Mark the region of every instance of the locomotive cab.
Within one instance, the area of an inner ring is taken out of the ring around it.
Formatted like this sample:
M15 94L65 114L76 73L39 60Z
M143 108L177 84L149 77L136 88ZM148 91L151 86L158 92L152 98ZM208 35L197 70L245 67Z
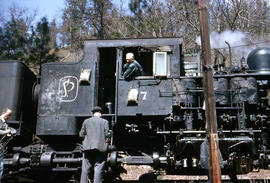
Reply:
M95 83L95 94L93 97L93 106L96 105L102 106L106 113L112 113L116 116L126 116L147 115L156 115L158 112L161 115L168 115L171 111L171 99L164 97L159 97L159 95L164 95L171 88L170 84L163 81L163 78L178 77L180 76L180 64L181 46L182 40L177 38L161 38L159 39L140 39L106 40L87 40L85 46L85 52L89 52L89 49L94 49L96 59L95 66L95 75L91 76L96 78ZM123 78L123 66L126 62L125 55L130 52L133 53L135 58L140 64L144 70L144 74L136 77L132 80L128 81ZM128 96L130 89L138 89L138 103L135 105L129 105ZM154 110L153 101L158 99L161 106L157 106ZM110 104L111 108L107 109L107 104Z
M113 47L105 48L107 47L102 47L98 49L99 53L98 76L98 99L97 105L102 106L105 110L108 103L113 104L112 112L114 109L115 103L116 85L117 81L129 83L130 82L133 84L134 82L142 80L151 80L164 77L170 77L170 63L172 48L168 46L169 47L158 47L160 46L152 47L146 47L136 46L134 47L127 47L121 48ZM141 75L134 78L135 81L127 81L123 78L123 66L126 62L125 59L125 55L129 52L134 53L136 59L142 66L144 73ZM105 112L109 113L109 109Z

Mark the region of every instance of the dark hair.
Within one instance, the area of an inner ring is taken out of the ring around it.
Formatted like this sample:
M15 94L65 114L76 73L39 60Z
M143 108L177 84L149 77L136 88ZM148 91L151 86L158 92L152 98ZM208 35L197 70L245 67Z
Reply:
M103 112L101 107L97 106L95 106L92 111L93 113L96 112L101 112L102 113Z

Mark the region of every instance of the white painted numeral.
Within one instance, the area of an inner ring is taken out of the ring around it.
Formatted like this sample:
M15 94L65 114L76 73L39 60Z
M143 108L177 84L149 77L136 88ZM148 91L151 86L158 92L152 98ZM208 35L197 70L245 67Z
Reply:
M145 91L139 93L143 95L142 100L146 100L147 92Z

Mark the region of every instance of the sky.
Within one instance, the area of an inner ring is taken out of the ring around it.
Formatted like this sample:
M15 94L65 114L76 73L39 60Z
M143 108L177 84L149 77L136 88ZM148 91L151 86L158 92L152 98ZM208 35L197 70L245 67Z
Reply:
M47 17L49 22L53 19L56 18L56 19L60 17L61 15L61 11L64 7L65 0L0 0L0 15L3 15L5 19L7 19L9 14L9 7L13 5L14 3L17 7L22 8L26 8L31 11L36 10L38 11L37 16L35 21L40 21L41 18L45 16ZM128 6L128 0L112 0L113 4L115 4L119 9L120 4L123 3L125 8L125 10ZM268 0L269 5L270 4L270 0Z
M0 0L0 5L1 3L0 10L1 14L6 18L4 19L8 18L9 11L9 7L13 5L14 3L17 7L22 8L26 8L30 10L30 12L34 10L37 10L38 12L38 16L36 21L39 21L42 17L46 16L50 22L53 18L56 18L60 16L61 16L61 10L64 6L64 4L65 0Z
M22 8L26 8L31 11L35 10L39 11L37 13L37 17L35 21L40 21L41 18L45 16L47 17L49 22L55 18L59 18L61 15L61 10L64 8L65 0L0 0L0 14L2 14L7 20L9 13L9 7L13 5L14 3L17 7ZM125 4L123 5L127 8L129 0L112 0L112 2L116 5L120 6L121 2Z

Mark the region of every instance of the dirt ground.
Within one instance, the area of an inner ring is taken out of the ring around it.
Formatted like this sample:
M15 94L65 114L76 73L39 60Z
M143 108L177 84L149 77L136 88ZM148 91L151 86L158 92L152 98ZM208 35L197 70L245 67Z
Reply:
M153 169L149 166L145 165L141 166L131 165L123 165L123 168L126 169L127 172L126 173L122 173L121 176L122 180L127 181L134 180L138 180L141 175L144 174L151 172L153 172ZM260 170L241 175L237 175L238 180L251 180L249 181L256 180L264 180L264 182L270 182L270 170L266 170L262 169ZM168 175L162 174L157 176L157 180L202 180L206 180L209 178L206 176L194 176L172 175ZM222 175L222 180L230 180L229 176L227 175Z

